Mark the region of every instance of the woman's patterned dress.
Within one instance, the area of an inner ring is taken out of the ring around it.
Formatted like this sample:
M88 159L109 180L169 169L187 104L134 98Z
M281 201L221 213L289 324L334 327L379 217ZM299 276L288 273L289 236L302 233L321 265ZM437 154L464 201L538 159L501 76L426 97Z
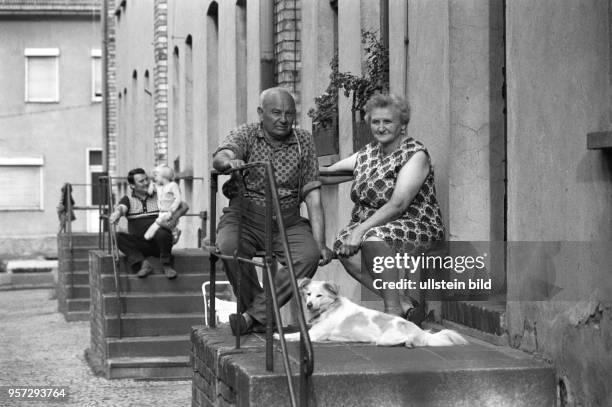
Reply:
M398 149L384 157L379 142L374 142L367 145L358 152L355 167L353 172L355 180L351 190L351 199L355 204L352 210L350 224L339 232L334 243L334 251L339 250L342 242L353 228L371 216L381 207L389 201L393 193L397 177L400 170L416 152L421 151L425 152L429 160L429 154L423 144L410 137L402 141ZM444 227L435 193L434 172L430 161L430 171L420 189L404 213L398 218L383 225L371 228L364 235L363 239L375 236L385 241L395 250L411 253L421 250L427 249L432 241L444 240Z

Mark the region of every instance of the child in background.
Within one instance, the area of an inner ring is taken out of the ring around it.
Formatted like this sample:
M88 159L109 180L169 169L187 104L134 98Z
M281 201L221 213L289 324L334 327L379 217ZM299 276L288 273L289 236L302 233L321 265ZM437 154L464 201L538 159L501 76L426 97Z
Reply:
M149 185L149 194L151 195L156 192L159 211L159 215L155 223L150 226L144 236L146 240L151 240L160 226L158 222L167 221L178 208L182 199L180 189L178 185L174 180L174 171L166 165L159 165L153 170L154 182ZM174 244L178 241L181 231L175 227L172 232Z

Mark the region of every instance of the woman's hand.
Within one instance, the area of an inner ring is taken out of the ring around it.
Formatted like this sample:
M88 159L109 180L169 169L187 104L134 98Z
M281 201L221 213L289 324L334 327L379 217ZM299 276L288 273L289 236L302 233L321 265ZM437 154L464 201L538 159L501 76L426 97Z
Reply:
M361 244L363 236L366 233L363 231L358 227L357 227L350 231L349 235L345 238L339 250L338 251L338 255L342 257L350 257L359 251Z

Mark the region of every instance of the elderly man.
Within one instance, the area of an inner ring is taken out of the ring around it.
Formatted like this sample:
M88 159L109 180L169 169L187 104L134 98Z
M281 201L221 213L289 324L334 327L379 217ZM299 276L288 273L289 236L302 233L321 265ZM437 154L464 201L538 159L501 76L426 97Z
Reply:
M286 233L296 278L313 276L318 266L331 261L331 252L325 244L324 216L321 204L317 157L311 135L306 131L293 128L296 112L294 99L289 92L281 88L271 88L262 92L258 109L260 122L241 126L230 133L215 152L213 165L220 173L254 161L270 161L274 169ZM257 167L244 172L245 192L241 195L237 195L237 178L233 176L223 189L230 198L230 202L219 222L217 241L218 248L222 254L232 255L237 249L240 257L252 258L257 250L263 250L265 243L265 173L263 168ZM225 269L231 284L235 288L240 277L242 314L230 315L230 325L234 335L244 335L252 331L263 332L266 323L265 294L259 282L253 265L224 260ZM281 306L291 298L291 291L288 270L285 266L277 272L275 279L277 295ZM273 227L273 250L280 262L286 266L282 243L276 223ZM300 204L303 200L306 204L310 220L300 217ZM238 237L240 219L242 218L242 235Z
M177 274L172 265L171 251L173 243L172 229L176 226L178 219L188 211L188 205L182 201L179 207L167 222L160 222L160 227L151 240L147 240L143 237L149 227L156 221L159 214L159 209L157 203L157 195L148 195L149 179L143 168L136 168L128 172L127 180L132 193L121 198L114 211L109 218L110 222L117 223L121 216L126 216L128 223L128 233L117 232L117 244L120 250L126 255L128 263L133 271L137 272L138 277L144 277L153 272L153 268L146 257L160 257L165 276L169 279L175 278Z

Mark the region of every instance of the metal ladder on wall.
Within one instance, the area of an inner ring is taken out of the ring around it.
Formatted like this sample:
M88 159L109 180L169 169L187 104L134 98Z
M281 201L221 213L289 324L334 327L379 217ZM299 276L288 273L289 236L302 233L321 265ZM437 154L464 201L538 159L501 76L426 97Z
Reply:
M314 367L314 358L313 349L304 317L303 308L301 301L296 301L298 305L298 313L297 317L300 334L300 355L299 400L294 387L287 346L285 341L279 304L273 280L277 270L277 264L272 248L273 221L276 221L282 242L291 287L294 298L299 298L299 291L293 268L292 261L278 197L277 186L271 162L252 162L238 168L232 169L226 173L235 173L239 182L239 194L244 195L243 171L256 167L263 167L266 175L265 251L256 253L256 257L263 257L263 263L250 259L238 257L237 251L231 255L221 254L216 247L216 197L218 190L218 172L212 170L210 180L210 244L202 247L209 253L210 269L210 286L209 327L214 328L216 324L215 299L216 281L216 264L219 259L248 263L263 269L263 283L267 299L266 306L266 371L273 371L273 317L278 328L284 369L292 407L300 406L306 407L308 403L308 390ZM240 314L240 277L235 291L237 299L236 313ZM236 336L236 349L240 349L240 336ZM239 234L243 230L240 225Z

